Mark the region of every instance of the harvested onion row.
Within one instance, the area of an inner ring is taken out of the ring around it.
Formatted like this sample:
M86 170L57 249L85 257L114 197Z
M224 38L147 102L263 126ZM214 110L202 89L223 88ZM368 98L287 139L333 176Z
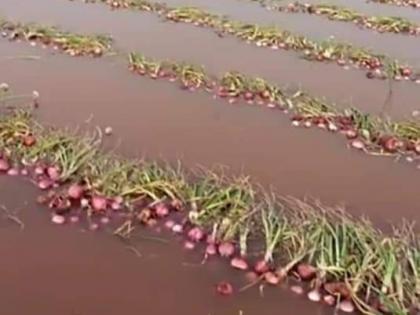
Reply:
M106 155L98 150L98 143L91 137L83 138L52 128L45 128L35 122L27 112L14 112L0 116L0 173L15 176L20 174L33 180L45 194L37 199L51 209L51 221L55 224L76 223L83 219L89 221L89 230L98 230L101 226L113 223L118 224L115 234L127 238L138 225L157 226L163 221L162 226L185 236L185 249L193 249L197 243L206 243L206 257L217 255L230 259L231 266L236 269L249 271L251 277L275 286L286 276L294 276L313 285L308 297L315 301L322 301L349 313L355 307L365 313L405 313L418 311L416 302L419 285L418 276L420 272L420 242L411 225L404 225L390 235L384 235L368 222L355 220L340 210L328 208L319 203L265 194L256 188L245 178L231 178L207 171L194 172L194 182L188 182L189 174L147 161L133 162ZM267 243L254 260L250 254L245 244L249 238ZM234 289L229 283L221 282L216 289L221 295L231 295ZM69 161L78 167L64 176ZM86 148L85 153L78 155L81 145Z
M394 122L363 113L354 108L339 110L333 105L309 95L301 91L290 93L260 78L250 78L238 72L227 72L220 79L206 73L204 68L189 64L155 60L132 52L129 56L129 67L132 72L155 79L161 79L173 82L179 81L181 89L193 91L197 89L203 89L212 94L231 103L241 100L251 104L256 104L270 108L294 113L291 118L293 126L309 127L314 126L333 132L338 132L346 136L350 141L350 147L373 154L386 155L411 155L416 156L420 154L420 124L416 121L406 121Z
M172 82L178 80L181 84L181 88L189 90L204 89L217 97L225 99L231 104L240 100L253 104L257 104L294 113L292 120L292 125L308 127L315 126L334 132L339 132L351 140L349 145L353 148L377 155L397 155L406 154L415 156L420 153L420 124L416 121L407 121L395 122L382 120L377 117L363 113L353 108L338 111L334 105L308 95L301 91L292 94L260 78L250 78L238 72L227 72L220 78L209 75L203 67L190 64L155 60L136 53L131 53L128 60L130 70L141 75L146 75L153 79L166 79ZM91 37L64 32L54 28L18 24L2 21L0 27L13 38L21 38L30 42L55 43L61 43L61 50L72 55L86 54L99 56L106 51L111 52L110 41L106 36ZM35 106L39 95L33 95ZM408 156L409 161L414 157ZM27 141L32 139L27 136Z
M264 26L231 20L229 17L221 16L193 7L170 7L164 3L147 0L91 0L90 2L97 2L104 3L115 9L128 9L145 11L155 13L168 21L192 24L199 27L204 27L212 29L221 37L228 35L234 36L242 40L260 47L276 49L292 50L301 53L304 58L312 61L325 62L333 62L342 67L352 67L364 69L369 79L382 79L391 78L397 80L405 79L413 82L420 83L420 71L395 59L376 53L364 48L359 48L346 43L330 40L318 42L273 26Z
M418 0L367 0L368 2L372 2L384 4L389 4L399 6L409 7L416 8L420 8L420 1Z
M398 6L409 7L416 9L420 8L420 1L418 0L366 0L366 2L371 2L381 4L385 4ZM281 0L251 0L251 1L260 3L262 5L267 5L276 7Z
M75 34L61 31L57 28L52 27L48 27L32 24L23 24L11 22L0 18L0 30L2 37L6 37L10 40L19 40L21 39L29 41L34 44L38 43L46 46L50 46L62 51L72 56L89 55L97 57L101 56L110 50L111 41L109 37L101 35L91 36Z
M324 3L316 4L305 3L297 1L291 2L287 5L261 1L261 4L269 10L275 10L290 13L302 13L311 14L319 16L323 16L333 21L350 22L360 27L377 31L380 33L390 33L411 35L416 36L420 35L420 25L417 24L405 18L392 16L369 16L348 8L331 4Z

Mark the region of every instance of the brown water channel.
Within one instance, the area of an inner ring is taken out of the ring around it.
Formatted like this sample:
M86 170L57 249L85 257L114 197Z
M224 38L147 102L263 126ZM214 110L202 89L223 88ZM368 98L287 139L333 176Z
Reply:
M46 51L30 48L25 44L3 44L1 52L7 56L41 53L41 59L34 61L2 58L0 65L1 81L7 81L20 94L37 89L41 95L41 106L36 115L42 120L60 126L83 126L85 120L90 120L89 127L111 125L116 133L107 141L110 147L118 144L118 151L125 155L135 157L145 155L154 159L162 157L170 162L180 159L188 166L203 165L209 167L221 164L229 166L233 173L243 172L267 187L272 186L282 194L302 197L306 195L317 197L329 204L345 202L351 212L358 215L364 213L379 223L391 221L396 222L402 218L419 219L418 169L407 163L395 163L391 159L372 157L347 149L343 138L320 130L297 129L291 126L288 118L279 112L248 105L232 105L213 99L206 94L185 92L168 83L159 82L132 75L114 58L103 59L73 58L60 55L50 56Z
M382 81L365 79L363 71L352 70L346 71L335 65L310 62L300 59L293 53L274 51L249 45L232 38L220 39L210 31L189 25L181 24L163 23L154 15L146 13L119 11L113 12L103 5L88 5L78 2L47 0L26 3L6 0L0 3L0 11L9 18L25 22L38 22L43 24L58 25L71 31L86 33L108 33L114 36L118 48L125 52L133 50L142 52L149 56L165 59L166 58L198 64L202 64L212 73L219 73L230 70L238 70L250 75L263 77L272 82L293 87L301 87L318 96L324 96L343 105L353 105L369 112L379 113L383 110L385 101L388 105L386 112L394 117L408 117L413 110L419 109L420 89L418 85L406 82L400 82L392 84L392 93L389 99L389 83ZM256 12L266 12L254 4L252 5ZM24 6L26 10L20 10Z
M0 237L1 273L0 292L2 299L1 314L16 315L41 314L48 315L84 315L101 314L105 315L134 314L162 315L173 314L235 315L272 314L275 309L291 312L323 314L331 314L331 310L319 304L314 306L304 298L293 294L286 288L265 288L263 296L254 288L227 298L218 296L214 289L215 284L222 280L231 281L237 289L246 284L243 274L234 272L223 262L211 259L204 265L200 264L202 257L198 252L191 253L183 250L179 241L166 235L140 230L128 245L105 231L86 232L81 225L54 226L50 224L48 212L32 202L36 195L33 188L20 179L0 176L0 204L4 206L24 223L23 231L13 221L6 219L3 209L0 213ZM136 248L136 253L128 248Z

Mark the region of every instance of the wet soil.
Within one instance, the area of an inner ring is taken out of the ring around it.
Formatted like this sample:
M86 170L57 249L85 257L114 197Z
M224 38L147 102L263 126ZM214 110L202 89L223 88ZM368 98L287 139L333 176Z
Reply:
M419 108L420 87L416 84L405 82L393 82L391 94L389 82L366 79L363 71L353 70L346 71L333 64L325 64L301 60L295 53L275 51L248 45L233 38L220 39L213 32L190 25L165 23L154 15L147 13L109 10L106 6L93 4L87 5L79 2L44 0L22 4L21 0L13 1L5 0L0 3L0 11L8 18L26 22L39 22L45 24L58 25L71 31L86 33L108 33L114 36L117 47L125 53L132 50L140 51L149 56L164 59L166 58L205 65L209 72L217 74L230 70L238 70L249 75L262 77L272 82L295 88L302 88L314 95L327 98L344 106L352 105L373 113L385 113L397 118L409 117L412 111ZM264 15L266 11L251 2L254 16ZM237 4L238 11L242 10L242 4ZM291 15L287 20L294 21L295 17ZM20 10L23 4L27 10ZM400 51L411 51L409 48ZM413 38L412 42L419 42Z
M296 296L286 288L265 288L263 296L259 295L257 287L227 298L218 296L214 291L215 284L222 280L231 281L237 289L245 284L242 273L232 271L222 261L210 260L204 265L200 264L202 257L198 252L191 253L181 249L179 242L169 236L140 230L129 245L136 248L137 255L127 245L106 231L86 232L79 225L54 226L49 223L48 211L31 202L37 193L29 185L25 185L23 180L0 176L0 203L6 206L9 211L17 211L17 216L26 224L23 230L0 214L0 239L1 273L0 292L2 299L1 309L3 314L14 315L39 314L50 315L83 315L98 314L109 315L124 314L128 315L141 313L153 315L174 314L209 314L218 315L247 314L272 314L272 309L279 309L302 313L330 314L330 310L320 305L314 306L303 297Z
M41 60L33 61L17 59L0 62L0 71L17 93L22 94L38 89L41 95L41 105L36 115L43 121L59 126L114 127L114 135L107 139L108 146L127 156L135 157L146 156L153 159L160 158L174 162L179 158L187 167L225 165L229 167L231 172L248 174L256 182L275 189L280 193L286 195L319 197L328 204L346 203L353 214L366 214L381 225L388 221L399 222L402 216L411 219L419 219L418 171L414 166L404 162L396 163L392 159L373 157L347 149L344 138L319 130L310 130L292 127L288 118L279 112L255 106L242 104L230 105L222 101L213 99L205 93L190 93L181 90L169 82L155 81L130 74L115 58L96 59L67 57L62 55L50 56L48 52L23 44L8 45L0 51L7 56L41 53Z

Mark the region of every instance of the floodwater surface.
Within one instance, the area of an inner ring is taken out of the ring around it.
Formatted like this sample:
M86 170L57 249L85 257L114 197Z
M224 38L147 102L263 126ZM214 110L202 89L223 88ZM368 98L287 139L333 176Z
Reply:
M345 138L323 131L291 127L289 118L278 111L242 104L230 105L203 92L192 93L184 91L167 82L155 81L131 74L121 55L98 58L73 58L23 43L1 40L0 45L0 82L7 82L15 94L30 96L34 89L40 93L40 106L33 115L44 124L90 131L111 126L114 134L104 138L104 147L130 158L144 157L176 163L180 159L186 168L226 166L229 174L248 174L252 181L283 195L318 197L327 205L344 204L348 212L369 217L379 226L386 229L388 223L398 223L404 218L420 221L419 169L408 163L369 156L346 148ZM220 297L215 292L215 284L223 280L231 281L237 290L246 283L242 273L232 271L225 262L214 260L202 264L202 253L184 251L180 239L161 232L138 229L129 244L112 235L110 225L95 232L86 231L81 224L58 226L51 224L49 211L34 203L38 191L22 178L0 177L0 235L1 278L0 282L1 314L10 315L108 315L125 314L166 315L170 314L201 315L333 314L331 309L293 294L285 287L259 289L255 287L230 297ZM153 15L122 11L112 12L104 6L58 0L20 1L2 0L0 10L6 17L22 21L59 25L69 30L84 33L111 33L123 55L134 49L153 56L204 64L212 74L230 70L239 70L251 75L260 75L274 82L303 87L318 96L325 96L342 104L353 103L366 111L378 114L384 112L394 117L406 116L419 105L419 86L403 82L394 84L390 93L386 82L364 80L362 72L343 70L333 65L311 63L297 58L292 53L281 53L250 46L231 38L219 39L210 32L187 25L163 23ZM207 2L200 0L193 3L211 4L213 9L221 9L238 17L252 17L262 19L272 14L256 7L231 6L232 1ZM275 15L286 23L316 34L311 28L332 24L311 19L307 24L300 18ZM402 43L391 37L383 47L396 50L386 45ZM23 228L9 217L7 213L12 214L24 224ZM346 26L340 27L340 35L347 34ZM353 39L363 33L349 31ZM412 52L403 51L401 56L412 57ZM359 39L364 42L376 35L370 35ZM406 47L420 47L417 41Z
M353 70L346 71L336 65L305 61L292 52L275 51L246 44L231 37L218 38L213 32L190 25L167 23L163 22L153 14L120 10L114 11L103 5L87 5L78 1L72 2L65 0L43 0L28 3L21 0L5 0L0 2L0 11L8 18L24 22L36 22L48 25L57 25L71 31L83 33L103 33L112 35L116 45L124 54L134 50L159 59L169 59L203 65L210 73L217 74L232 70L237 70L249 75L262 77L273 83L294 88L302 88L315 96L324 97L343 106L354 106L371 113L381 113L387 104L386 113L396 118L409 117L412 111L419 109L420 88L417 84L406 82L394 82L391 86L385 81L365 79L365 71ZM265 10L256 7L257 12ZM388 93L391 87L393 93ZM26 10L20 10L24 6Z
M89 128L112 126L115 134L107 140L107 144L126 156L134 157L145 156L154 159L161 158L173 162L180 159L187 167L225 165L229 167L231 172L248 174L256 182L275 189L284 195L320 197L326 204L344 203L349 206L349 211L357 215L364 213L380 224L390 221L399 222L402 218L419 219L420 198L418 191L420 176L416 167L403 162L397 163L390 159L369 156L346 148L346 143L343 137L319 130L292 127L288 117L277 111L244 104L229 104L223 101L215 100L208 94L185 92L168 82L156 81L131 74L119 61L113 58L92 59L88 58L74 58L61 55L52 56L44 50L29 48L27 44L8 45L0 51L9 56L41 53L41 59L33 61L20 59L3 60L0 64L1 81L7 81L18 94L30 93L34 88L41 93L41 105L36 115L41 121L60 126L84 126L87 120Z
M321 305L314 306L303 297L296 296L286 288L265 288L263 296L254 288L227 298L218 296L214 288L219 281L228 280L238 289L246 284L242 273L232 272L225 262L212 260L205 264L201 264L202 257L199 252L190 253L182 249L180 242L166 235L154 234L141 228L129 245L104 231L88 232L78 225L56 226L50 224L48 210L41 208L32 202L36 195L36 191L21 179L0 176L0 204L4 206L24 223L24 229L5 217L5 212L0 212L0 244L1 266L0 294L2 298L1 313L9 315L27 315L31 314L56 315L115 315L119 314L132 315L144 314L153 315L181 314L188 315L207 314L218 315L271 315L274 309L300 313L331 314L331 310Z

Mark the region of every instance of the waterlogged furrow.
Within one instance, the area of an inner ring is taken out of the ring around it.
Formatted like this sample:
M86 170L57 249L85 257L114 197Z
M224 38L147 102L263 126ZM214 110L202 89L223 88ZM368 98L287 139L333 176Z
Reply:
M164 79L172 82L179 81L181 89L190 90L202 89L218 97L225 99L230 103L241 101L257 104L287 113L291 112L292 125L309 128L313 126L344 135L350 140L349 145L353 148L371 155L382 156L406 157L407 161L411 162L418 159L420 152L420 124L417 120L401 121L393 121L364 113L354 108L340 110L334 104L330 104L324 100L313 97L300 90L291 91L272 84L261 78L248 77L236 71L227 72L220 77L207 73L204 68L193 64L152 59L136 53L131 53L128 58L129 69L137 74L146 75L153 79ZM3 22L4 29L9 29L4 35L13 39L23 38L33 43L53 44L65 52L73 56L88 53L99 57L105 49L111 53L110 41L103 36L95 37L86 37L63 32L56 29L37 26L15 24ZM67 40L61 47L62 38L77 38L71 46L67 46ZM100 46L100 53L94 52Z
M354 305L362 312L405 313L419 310L417 297L420 266L420 242L411 225L406 224L392 234L385 236L366 221L358 221L346 215L340 210L328 208L319 203L272 195L256 189L246 178L227 178L205 170L194 174L145 161L129 161L102 153L100 149L100 137L83 137L53 128L45 128L34 121L28 112L13 112L0 117L0 173L29 176L41 190L49 192L38 198L39 202L47 204L53 213L52 223L61 224L76 217L85 216L91 219L108 220L114 212L125 213L125 222L115 230L115 234L127 238L138 225L154 226L159 220L166 219L165 226L186 237L188 247L192 248L198 243L207 242L206 255L218 255L231 258L231 266L244 271L250 268L248 257L249 239L260 240L264 245L253 268L258 279L274 285L294 274L304 281L310 281L312 288L308 295L310 299L319 301L321 297L345 311L352 311ZM221 294L231 293L229 285L225 284L218 288Z
M153 2L146 0L113 1L109 0L94 0L89 2L99 2L104 3L115 9L121 8L151 12L155 13L169 21L193 24L198 27L204 27L212 29L221 37L230 35L261 47L290 50L302 53L303 57L311 61L324 62L333 62L342 67L352 66L367 71L367 77L371 79L379 79L392 78L396 80L406 79L420 84L420 72L412 67L384 55L375 53L367 49L355 47L349 44L332 40L317 42L307 38L273 26L263 26L235 21L229 18L210 13L200 9L191 7L170 7L163 3Z
M345 7L332 4L323 3L319 4L314 4L299 2L292 2L286 5L282 4L281 2L277 3L258 1L266 8L270 10L276 10L281 12L294 13L302 13L315 15L325 17L333 21L348 22L353 23L359 27L374 30L380 33L386 33L403 34L416 36L420 35L420 25L402 17L392 16L369 16L352 9Z

